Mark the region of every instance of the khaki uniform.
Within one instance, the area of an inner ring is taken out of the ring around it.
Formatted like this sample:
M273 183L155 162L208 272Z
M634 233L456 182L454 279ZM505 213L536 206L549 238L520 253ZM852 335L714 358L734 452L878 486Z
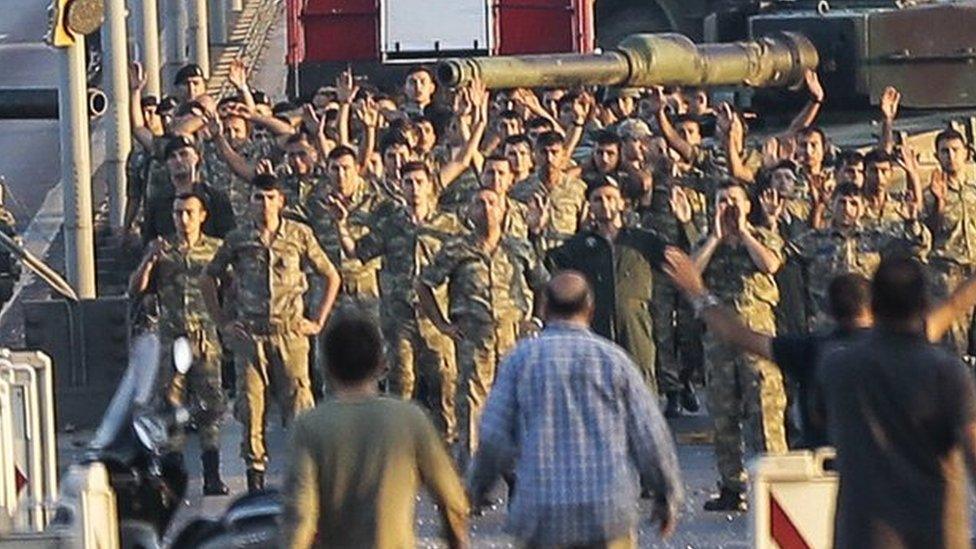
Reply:
M830 327L828 308L828 287L835 276L854 272L871 280L884 254L895 252L909 253L923 260L931 246L931 238L927 229L919 222L903 223L885 225L885 230L875 227L866 228L860 227L844 230L831 227L809 232L795 240L786 250L804 265L807 279L807 307L810 327L814 330L823 330Z
M309 339L297 331L304 316L303 296L308 286L301 262L308 262L316 274L326 277L335 272L335 268L319 245L309 226L283 218L277 232L270 243L262 242L260 229L252 223L229 234L206 270L207 275L218 277L233 269L236 319L243 323L250 336L244 340L230 336L226 344L234 351L237 369L237 397L235 413L244 426L242 456L250 469L264 470L267 460L264 436L267 390L271 389L276 396L286 423L299 413L313 406L308 369Z
M887 192L886 198L883 203L877 204L869 198L865 196L865 212L863 218L864 225L870 226L874 225L881 227L890 224L895 224L904 220L901 214L902 205L912 197L906 192Z
M530 297L533 288L539 290L549 277L526 241L503 237L492 254L483 251L476 235L470 234L448 241L421 272L420 281L434 290L447 282L450 320L462 331L463 339L455 345L459 372L458 391L461 396L457 406L457 415L462 463L466 462L477 447L477 425L500 360L514 345L518 335L518 324L531 315Z
M524 181L513 186L509 194L513 199L528 205L536 194L540 194L549 198L549 221L541 238L540 253L545 253L557 247L576 233L587 216L586 183L581 180L564 174L560 183L550 189L535 175Z
M662 393L680 391L695 370L699 371L703 360L700 340L702 329L686 301L667 277L658 277L655 281L652 300L652 315L656 348L656 365L659 388ZM650 209L645 215L642 225L650 229L670 244L689 252L692 243L697 243L707 230L707 200L705 195L682 185L692 207L692 221L682 225L676 220L670 205L671 185L655 185L652 196Z
M405 399L413 399L418 378L427 388L428 406L432 411L442 436L452 441L456 429L455 402L457 371L453 341L437 330L429 319L420 314L414 284L422 269L429 264L445 242L464 231L456 216L435 211L426 220L415 223L406 207L391 205L383 209L383 214L365 237L357 242L357 256L365 262L378 257L383 257L383 266L379 273L381 303L380 316L381 326L389 348L390 370L387 377L389 392ZM441 291L437 297L443 306L447 304L447 292Z
M784 413L787 403L782 376L777 366L771 362L756 358L708 335L705 345L708 402L715 426L715 453L722 486L731 490L745 491L746 474L743 464L743 438L760 451L782 453L787 451L784 421ZM733 308L752 330L775 336L774 308L780 298L773 274L759 272L744 246L734 247L722 244L715 252L704 273L707 285L723 303ZM779 236L768 229L752 228L753 234L763 245L782 258L783 243ZM743 437L742 426L745 419L751 420L754 428L749 437Z
M183 248L177 236L160 238L162 252L153 272L152 282L155 286L160 309L159 331L162 349L162 357L158 377L161 397L172 407L186 406L194 413L203 451L219 449L220 426L226 405L221 383L221 349L215 324L208 314L199 283L200 277L222 243L219 239L203 235L191 248ZM172 353L173 342L180 337L187 337L193 351L193 362L187 374L179 374L174 369ZM174 451L180 451L184 442L184 434L180 431L171 438L170 445Z
M962 185L951 183L947 185L944 211L936 215L934 208L934 198L927 192L926 201L926 210L933 241L930 263L932 267L933 297L937 300L945 299L967 278L973 274L976 267L976 183L968 182ZM964 318L953 324L947 337L947 341L958 355L970 354L972 347L970 339L973 314L970 310Z

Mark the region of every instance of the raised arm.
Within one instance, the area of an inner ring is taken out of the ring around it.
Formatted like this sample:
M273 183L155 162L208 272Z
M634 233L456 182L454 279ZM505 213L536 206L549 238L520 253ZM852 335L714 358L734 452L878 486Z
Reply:
M231 62L228 75L228 81L234 86L241 98L244 104L250 112L256 112L256 105L254 99L247 81L247 69L242 59L236 59Z
M152 145L154 137L151 131L146 127L141 105L142 93L146 84L146 78L141 64L137 62L130 63L129 72L130 100L130 122L133 136L140 145L148 151L152 152Z
M489 94L480 83L476 82L471 85L470 96L470 102L472 106L474 119L470 133L463 148L456 153L453 158L440 169L439 175L442 185L446 187L460 176L472 163L476 156L481 157L478 148L487 126Z
M895 144L894 131L894 121L897 115L901 96L897 89L891 86L889 86L884 89L880 99L881 123L881 133L879 137L878 149L890 154L894 151Z
M246 181L252 181L256 175L255 167L250 164L247 160L232 148L224 135L222 123L218 115L209 112L208 117L208 129L219 156L223 159L234 174Z
M666 102L663 96L663 88L656 86L651 88L646 101L649 109L653 112L661 132L669 147L678 153L681 158L687 163L691 163L695 161L696 149L679 134L672 124L665 110Z
M825 97L824 91L817 74L814 70L808 69L805 74L805 82L810 98L802 109L791 122L785 133L789 135L794 134L802 129L811 126L819 113Z

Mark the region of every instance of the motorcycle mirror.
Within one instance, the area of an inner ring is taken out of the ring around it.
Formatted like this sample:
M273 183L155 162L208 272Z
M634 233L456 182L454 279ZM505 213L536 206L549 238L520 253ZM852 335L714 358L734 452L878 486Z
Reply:
M189 370L192 364L193 356L192 348L188 339L184 337L180 337L175 340L173 344L173 357L174 365L178 373L182 374L186 374Z
M138 415L133 420L133 428L138 438L145 448L154 453L159 453L159 450L167 439L166 427L150 415Z

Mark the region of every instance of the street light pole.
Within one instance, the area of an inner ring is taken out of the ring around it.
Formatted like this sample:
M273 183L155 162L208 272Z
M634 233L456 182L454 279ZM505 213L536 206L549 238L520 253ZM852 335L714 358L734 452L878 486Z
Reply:
M129 111L129 89L127 79L127 68L128 64L126 30L126 11L125 0L107 0L105 4L106 10L102 33L106 78L106 89L108 100L108 123L106 137L106 153L104 161L108 191L110 224L113 229L121 228L123 223L126 195L126 163L131 146L131 133Z
M140 2L141 12L141 38L142 62L147 80L145 94L154 95L158 98L162 97L162 88L160 84L160 54L158 12L157 0L136 0Z
M176 74L187 62L187 48L186 31L188 27L187 11L184 0L167 0L163 28L165 35L166 60L162 77L169 87L173 82Z
M209 45L208 10L207 0L192 0L192 6L193 10L191 16L190 32L191 38L191 60L201 67L206 78L209 78L210 72Z
M59 106L61 166L64 209L64 228L66 271L68 281L81 299L92 299L96 297L92 211L90 156L87 104L87 83L84 35L78 35L71 46L65 47L60 62Z

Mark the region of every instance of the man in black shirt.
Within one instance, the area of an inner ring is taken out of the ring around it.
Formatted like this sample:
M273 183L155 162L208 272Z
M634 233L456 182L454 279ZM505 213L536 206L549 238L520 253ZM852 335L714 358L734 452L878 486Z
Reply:
M872 281L871 303L877 326L846 347L826 352L818 368L817 379L823 390L830 438L837 450L837 468L840 478L834 536L835 548L970 548L966 461L971 475L976 476L976 382L958 358L926 341L927 300L924 291L926 276L921 264L913 259L895 257L883 259Z
M653 282L653 270L658 269L664 257L665 242L650 232L640 229L625 227L622 218L624 201L617 183L612 177L601 176L588 185L587 194L592 223L548 254L547 262L550 272L569 269L582 272L595 291L595 310L592 326L594 332L615 342L627 350L641 370L650 389L656 394L655 351L650 310Z
M711 295L690 258L677 248L667 248L663 270L690 301L715 337L738 347L745 351L777 363L784 373L799 384L801 417L803 433L801 448L814 448L827 444L821 395L816 382L817 366L820 358L833 349L846 346L860 339L875 322L871 308L869 282L861 276L852 274L838 276L831 282L828 293L829 312L836 324L834 331L818 334L769 336L752 330L732 311L720 305ZM976 304L976 276L965 282L943 303L929 312L925 318L928 341L938 341L947 331L955 319L961 317Z
M179 135L168 140L164 152L164 156L172 185L152 198L146 208L142 233L143 242L147 243L160 236L168 236L176 233L172 215L172 203L176 196L187 194L194 194L204 200L209 214L202 228L204 234L211 237L222 238L236 226L232 206L226 194L212 187L200 178L200 157L191 138Z

